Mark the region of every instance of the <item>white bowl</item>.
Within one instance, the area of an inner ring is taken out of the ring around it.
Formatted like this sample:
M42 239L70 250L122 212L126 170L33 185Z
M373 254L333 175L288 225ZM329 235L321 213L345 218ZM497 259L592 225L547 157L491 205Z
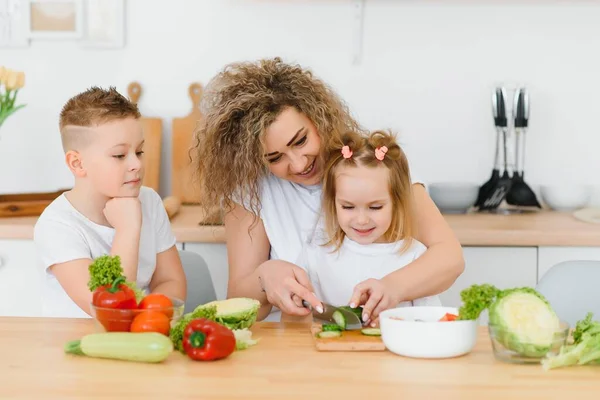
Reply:
M583 185L569 184L558 184L554 185L543 185L540 187L540 191L543 202L547 204L553 210L566 212L567 211L572 211L583 208L589 203L592 192L591 187Z
M468 183L433 183L428 186L430 197L443 214L459 214L466 213L475 203L477 199L479 191L479 185Z
M478 325L477 321L459 321L439 322L439 319L447 313L458 315L458 309L451 307L435 307L424 306L420 307L403 307L386 310L380 314L380 326L382 339L387 349L396 354L403 356L415 358L448 358L460 356L469 353L476 344ZM390 317L404 318L402 320L395 320ZM417 318L425 322L415 321Z

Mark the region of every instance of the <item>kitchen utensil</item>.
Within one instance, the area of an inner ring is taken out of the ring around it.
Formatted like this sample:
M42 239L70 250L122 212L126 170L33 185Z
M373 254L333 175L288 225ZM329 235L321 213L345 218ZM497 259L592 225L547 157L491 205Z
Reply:
M458 309L453 307L438 307L420 306L418 307L400 307L383 311L379 316L382 341L389 351L402 356L417 358L448 358L467 354L473 349L477 341L477 334L478 324L477 320L438 321L447 313L458 315Z
M144 153L143 157L145 170L145 175L143 181L143 185L159 191L160 177L161 152L162 130L162 119L153 117L143 117L140 119L144 133ZM137 104L142 94L142 88L139 82L133 82L128 85L128 94L129 98L133 103Z
M317 335L321 330L321 325L316 323L311 326L311 335L313 338L317 351L327 351L348 352L359 351L357 352L385 351L386 348L380 336L369 336L362 334L360 330L355 330L343 331L341 336L332 338L321 338Z
M174 118L172 122L172 149L171 194L181 199L182 204L197 204L199 200L198 185L195 185L193 181L192 161L195 154L191 150L194 144L194 130L201 121L203 117L199 106L202 94L202 86L198 83L193 83L188 87L188 92L192 102L192 110L186 117L178 118Z
M488 181L481 187L476 205L480 211L496 209L501 203L510 189L512 182L508 172L507 149L507 127L506 104L506 91L504 87L499 87L495 89L492 98L493 114L497 135L497 142L494 165L492 175ZM500 177L501 158L500 155L501 151L500 139L503 144L504 172Z
M360 320L357 315L350 311L340 308L334 306L326 303L321 303L323 307L323 312L319 313L316 309L313 309L307 301L303 299L302 303L304 307L311 309L313 318L329 323L335 324L336 322L333 317L334 312L340 312L346 320L346 330L359 330L363 328L363 326Z
M513 110L514 116L515 138L515 147L516 169L513 174L512 185L510 190L506 196L507 203L511 205L542 208L535 194L524 180L525 151L526 135L525 135L528 125L530 108L528 91L524 88L518 88L515 93Z

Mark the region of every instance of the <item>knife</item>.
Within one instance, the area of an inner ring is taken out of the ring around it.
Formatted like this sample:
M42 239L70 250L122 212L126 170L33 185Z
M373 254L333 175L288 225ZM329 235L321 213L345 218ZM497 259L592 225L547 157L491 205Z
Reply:
M307 301L303 299L302 303L304 307L309 308L312 312L313 318L335 324L337 323L334 318L334 314L337 310L345 318L346 324L346 330L355 330L362 329L363 326L358 316L352 312L344 309L339 308L329 304L322 302L323 309L323 313L319 313L316 309L313 309Z

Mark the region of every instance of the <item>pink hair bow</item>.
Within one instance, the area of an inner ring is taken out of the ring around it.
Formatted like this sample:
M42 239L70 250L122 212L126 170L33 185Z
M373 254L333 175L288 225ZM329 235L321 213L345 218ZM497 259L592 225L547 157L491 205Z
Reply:
M344 145L341 151L343 158L347 159L351 157L353 153L352 152L349 147L350 146Z
M379 148L379 147L375 149L375 155L378 160L382 161L384 159L386 152L387 154L388 149L386 146L382 146L382 147Z

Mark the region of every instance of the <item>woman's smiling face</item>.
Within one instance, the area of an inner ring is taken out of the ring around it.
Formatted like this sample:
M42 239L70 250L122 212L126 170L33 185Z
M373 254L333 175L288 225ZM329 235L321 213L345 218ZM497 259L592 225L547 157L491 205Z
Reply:
M288 107L281 112L273 123L267 128L264 139L265 147L264 156L268 163L270 172L277 177L296 183L306 185L314 185L321 182L323 168L320 156L321 146L321 141L315 125L303 114L292 107Z

